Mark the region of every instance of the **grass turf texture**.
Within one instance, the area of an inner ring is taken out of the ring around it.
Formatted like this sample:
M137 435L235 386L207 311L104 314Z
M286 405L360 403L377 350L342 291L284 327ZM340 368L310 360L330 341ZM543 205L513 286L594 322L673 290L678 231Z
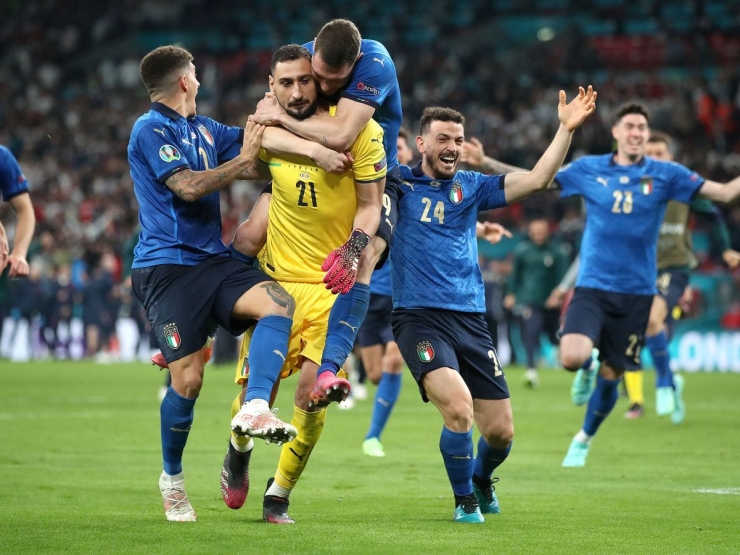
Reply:
M369 421L372 401L360 402L350 412L331 407L324 433L291 500L291 515L299 522L292 526L269 525L261 521L261 498L267 478L275 471L278 447L258 442L252 459L250 496L241 511L231 511L222 502L219 489L220 469L227 442L230 403L236 392L230 367L208 366L184 462L187 489L198 516L197 523L170 523L165 520L157 482L161 467L157 391L164 375L146 364L98 365L86 362L12 364L0 362L0 553L446 553L737 553L740 549L740 496L693 492L701 488L740 488L740 443L738 439L740 375L698 374L687 375L687 421L679 428L653 414L654 389L646 387L647 415L634 422L621 418L628 402L622 398L594 441L586 469L562 469L560 465L571 438L582 422L583 409L571 405L568 393L572 374L542 371L542 386L535 391L524 389L521 369L506 370L513 398L516 436L511 456L496 474L502 478L497 490L503 512L476 526L452 523L453 499L438 449L441 420L433 406L422 404L410 375L405 373L401 396L382 439L388 457L370 460L360 452ZM290 418L295 379L287 380L278 400L282 418Z

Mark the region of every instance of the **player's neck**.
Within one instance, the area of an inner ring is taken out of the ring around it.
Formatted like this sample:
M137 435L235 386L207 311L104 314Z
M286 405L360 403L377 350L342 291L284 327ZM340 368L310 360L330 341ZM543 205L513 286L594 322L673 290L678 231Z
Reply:
M614 160L617 165L624 166L628 166L637 164L643 159L643 155L632 157L618 151L614 156Z
M188 116L187 109L185 105L185 100L175 97L163 97L159 98L153 98L152 101L154 102L158 102L168 107L179 114L183 117L187 118Z

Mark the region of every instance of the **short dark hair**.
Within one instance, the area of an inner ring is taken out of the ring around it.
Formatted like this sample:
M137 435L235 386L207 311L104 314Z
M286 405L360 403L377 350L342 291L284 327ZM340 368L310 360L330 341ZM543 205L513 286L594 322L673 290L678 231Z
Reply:
M420 119L419 131L419 135L424 135L424 133L428 131L432 122L435 121L451 122L458 123L464 126L465 124L465 117L459 112L451 108L435 106L425 108Z
M353 22L346 19L335 19L325 24L316 36L314 43L314 53L320 53L323 62L330 68L340 68L354 64L360 52L362 38L357 27Z
M651 130L649 140L648 138L648 143L665 143L669 150L672 148L672 140L670 136L666 133L661 131Z
M168 91L189 67L194 58L188 50L177 46L169 45L159 47L146 54L140 63L140 75L150 96Z
M288 45L281 46L273 55L271 60L270 69L272 75L277 64L302 59L306 59L311 60L311 54L308 49L298 44L286 44Z
M410 132L404 127L400 127L398 131L398 136L402 138L407 142L410 137Z
M637 102L629 102L622 105L615 111L613 123L614 125L618 124L623 117L629 114L636 114L643 115L649 123L649 110L644 104Z

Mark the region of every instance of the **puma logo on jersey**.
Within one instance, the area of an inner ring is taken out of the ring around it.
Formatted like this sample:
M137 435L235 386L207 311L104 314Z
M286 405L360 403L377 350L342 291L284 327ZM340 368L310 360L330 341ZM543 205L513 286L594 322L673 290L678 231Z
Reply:
M375 57L374 56L373 61L380 63L383 68L384 66L384 60L379 59Z
M357 328L357 327L351 325L347 322L343 320L338 323L348 326L351 329L353 333L356 332Z
M153 128L153 131L159 133L164 137L165 137L165 134L163 129L159 129Z
M411 190L415 192L414 189L414 184L404 181L402 181L402 185L404 185L408 186Z
M602 184L604 187L608 187L608 178L598 177L596 179L597 182Z
M389 227L392 234L394 227L393 225L388 218L385 218L385 221Z
M277 349L273 351L273 353L279 355L283 362L285 362L285 355L284 355Z

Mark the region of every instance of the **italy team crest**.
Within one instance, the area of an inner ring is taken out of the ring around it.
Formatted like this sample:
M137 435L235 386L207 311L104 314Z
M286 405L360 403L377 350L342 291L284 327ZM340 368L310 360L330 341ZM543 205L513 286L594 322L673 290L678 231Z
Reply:
M434 351L430 342L426 341L421 341L417 346L417 352L419 357L422 362L429 362L433 359L435 355Z
M653 178L649 176L644 176L640 178L640 189L643 194L646 195L650 194L653 190Z
M461 184L458 182L453 182L451 188L449 196L451 202L455 204L459 204L463 199L463 192Z
M181 344L181 338L176 324L172 323L164 326L164 335L167 342L170 348L174 350L178 349Z
M210 146L214 146L214 140L212 136L206 127L202 124L200 124L197 128L198 130Z

